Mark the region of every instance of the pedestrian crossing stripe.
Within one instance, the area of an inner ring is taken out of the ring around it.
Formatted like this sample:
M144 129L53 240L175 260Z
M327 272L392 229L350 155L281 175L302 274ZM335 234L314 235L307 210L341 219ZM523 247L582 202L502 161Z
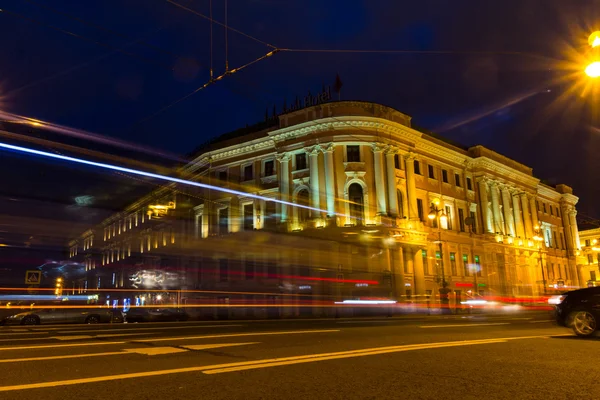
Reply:
M41 278L41 271L31 270L27 271L26 272L26 276L25 283L28 284L40 284Z

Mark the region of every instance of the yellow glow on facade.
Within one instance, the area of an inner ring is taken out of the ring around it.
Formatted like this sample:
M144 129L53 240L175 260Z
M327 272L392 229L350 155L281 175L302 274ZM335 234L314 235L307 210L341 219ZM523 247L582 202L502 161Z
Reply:
M589 36L588 41L589 45L593 48L600 46L600 31L595 31Z

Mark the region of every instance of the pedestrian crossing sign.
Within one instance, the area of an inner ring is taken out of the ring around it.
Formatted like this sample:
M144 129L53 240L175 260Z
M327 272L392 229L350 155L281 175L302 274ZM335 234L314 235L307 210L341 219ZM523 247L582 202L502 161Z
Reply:
M26 273L25 283L27 284L34 285L39 285L41 281L41 271L33 270L27 270Z

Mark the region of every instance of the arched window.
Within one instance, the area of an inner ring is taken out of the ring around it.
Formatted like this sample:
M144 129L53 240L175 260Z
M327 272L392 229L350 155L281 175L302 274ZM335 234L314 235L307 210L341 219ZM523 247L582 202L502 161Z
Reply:
M298 192L297 196L296 203L305 206L309 206L309 194L307 189L303 189ZM306 222L309 218L309 209L302 207L297 207L298 223L302 223Z
M364 201L363 190L361 185L357 183L354 183L349 186L348 190L349 202L350 214L352 223L359 225L364 225Z
M397 190L398 206L398 216L399 218L403 218L405 214L404 214L403 196L401 191L399 190Z

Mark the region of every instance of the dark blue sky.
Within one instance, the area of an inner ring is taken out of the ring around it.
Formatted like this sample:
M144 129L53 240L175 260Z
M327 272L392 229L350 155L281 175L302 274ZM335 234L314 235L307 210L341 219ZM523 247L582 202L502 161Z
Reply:
M568 94L574 82L562 79L568 74L562 62L571 60L573 53L586 51L587 35L594 26L600 27L600 2L592 0L423 0L415 1L229 0L229 25L283 49L448 50L460 53L435 55L413 54L359 54L280 52L200 92L160 114L138 123L206 82L209 77L209 22L162 0L93 0L78 2L58 0L14 0L1 5L0 22L0 85L1 109L183 154L212 137L261 120L266 108L319 89L323 83L332 84L337 71L343 80L342 99L371 101L386 104L412 116L414 124L439 132L464 145L482 144L533 167L536 175L553 183L563 182L573 186L581 199L580 212L595 215L599 139L590 127L595 125L593 101L579 91ZM234 32L229 32L229 64L233 69L267 53L269 48ZM224 72L224 29L214 25L214 74ZM179 0L179 4L209 15L209 0ZM214 19L224 21L224 0L213 0ZM84 24L39 5L80 18ZM76 37L51 29L48 25L80 35ZM527 52L523 55L488 54L494 52Z

